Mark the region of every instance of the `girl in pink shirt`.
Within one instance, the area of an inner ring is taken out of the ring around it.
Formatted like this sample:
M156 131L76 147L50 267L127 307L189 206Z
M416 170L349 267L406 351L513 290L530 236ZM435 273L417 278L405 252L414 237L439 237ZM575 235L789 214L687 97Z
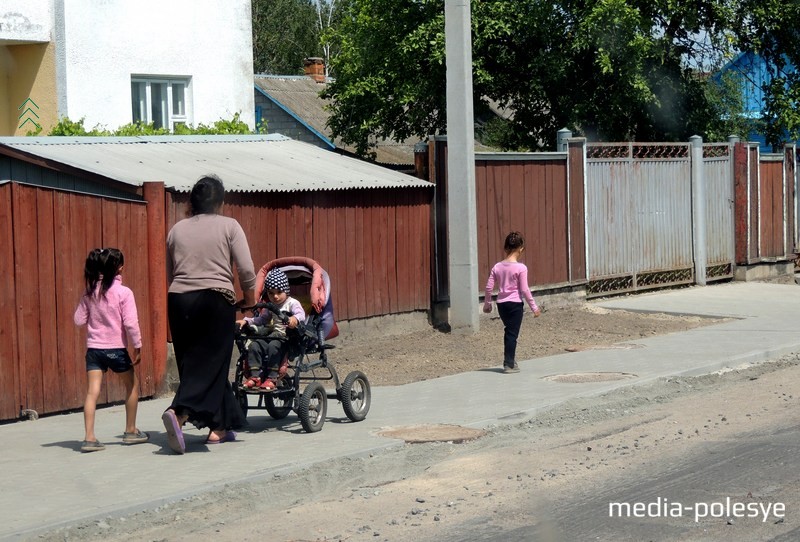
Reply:
M519 261L524 251L524 239L519 232L514 231L508 234L505 240L504 247L506 258L493 266L485 288L485 294L484 313L490 313L492 309L491 303L493 291L496 285L499 291L497 297L498 312L504 325L504 358L503 365L505 373L515 373L520 371L515 359L515 354L519 332L522 322L524 305L521 299L524 297L536 317L540 316L540 311L528 285L527 267Z
M85 437L81 445L81 452L101 451L106 447L97 440L94 429L96 406L104 374L109 368L121 376L126 389L126 426L122 441L128 445L149 441L149 435L136 427L136 418L138 403L138 387L134 366L140 363L142 341L134 295L130 289L122 285L121 272L124 266L124 258L122 252L115 248L93 249L87 257L84 270L86 289L74 314L74 320L77 326L87 325L87 346L86 361L88 389L84 405ZM129 336L133 344L136 356L132 361L127 349Z

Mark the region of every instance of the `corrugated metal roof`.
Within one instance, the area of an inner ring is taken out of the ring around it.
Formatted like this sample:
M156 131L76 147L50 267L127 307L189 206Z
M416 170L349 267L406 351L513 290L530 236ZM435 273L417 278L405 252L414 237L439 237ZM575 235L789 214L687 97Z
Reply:
M278 192L380 188L431 187L431 183L380 166L325 150L313 145L293 140L279 134L264 135L229 135L125 137L0 137L0 152L5 147L54 161L137 186L146 181L163 181L166 187L187 192L201 176L212 173L221 177L228 191Z
M319 93L326 87L326 83L318 83L309 77L305 76L291 76L257 75L254 78L255 85L264 93L290 111L314 130L325 136L339 148L351 152L355 152L355 147L346 145L339 139L334 139L327 124L330 115L324 107L330 102L320 97ZM414 165L414 145L419 142L420 138L410 138L403 141L379 140L374 149L376 162L385 164L400 165Z

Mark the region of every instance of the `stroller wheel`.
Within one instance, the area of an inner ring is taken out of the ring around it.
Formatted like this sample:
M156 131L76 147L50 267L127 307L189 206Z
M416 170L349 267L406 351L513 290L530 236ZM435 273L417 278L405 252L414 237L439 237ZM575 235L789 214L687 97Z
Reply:
M343 383L339 394L343 409L346 415L350 420L355 422L362 421L366 416L369 410L371 401L371 390L369 382L365 374L359 371L353 371L347 375Z
M292 411L292 397L283 397L282 394L271 393L266 395L266 400L265 404L267 412L273 419L278 420L285 418Z
M327 394L322 384L318 382L312 382L304 390L300 398L298 412L304 430L309 433L318 432L324 424L327 408Z

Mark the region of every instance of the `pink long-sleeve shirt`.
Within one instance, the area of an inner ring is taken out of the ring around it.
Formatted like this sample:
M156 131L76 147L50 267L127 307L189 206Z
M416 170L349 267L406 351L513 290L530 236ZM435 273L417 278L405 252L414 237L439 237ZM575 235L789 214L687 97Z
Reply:
M498 288L497 302L521 302L524 298L533 312L538 311L538 307L528 285L528 276L527 267L523 264L519 262L509 262L501 261L494 265L492 269L485 288L485 304L490 304L495 286Z
M122 277L118 274L111 286L104 295L100 294L101 284L98 283L96 290L91 296L87 295L82 296L74 314L74 321L77 326L87 325L87 348L109 349L122 348L127 348L129 335L135 349L141 348L142 342L137 309L133 293L128 287L122 285Z

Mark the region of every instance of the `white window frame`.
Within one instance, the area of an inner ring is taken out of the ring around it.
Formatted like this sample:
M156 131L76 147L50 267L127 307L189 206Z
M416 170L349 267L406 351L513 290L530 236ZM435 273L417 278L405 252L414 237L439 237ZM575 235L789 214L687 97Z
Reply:
M191 78L187 77L179 77L149 76L133 75L131 78L131 84L145 84L145 118L140 119L140 122L149 124L154 122L152 115L152 94L151 85L156 84L161 84L166 85L167 94L166 97L166 104L167 110L165 127L172 133L176 123L191 124L192 120ZM184 89L184 114L176 114L173 110L173 85L183 85ZM133 109L133 93L131 89L131 103ZM136 120L132 113L132 122Z

